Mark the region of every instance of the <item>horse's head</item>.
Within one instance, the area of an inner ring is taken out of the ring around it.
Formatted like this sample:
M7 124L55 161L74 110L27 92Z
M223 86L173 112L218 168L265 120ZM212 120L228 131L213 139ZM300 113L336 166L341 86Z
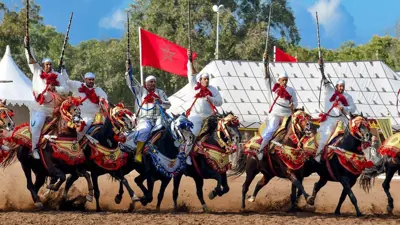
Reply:
M83 130L86 125L81 116L81 112L79 107L82 103L81 98L71 97L72 96L69 97L63 101L60 107L60 113L61 117L66 123L69 128L75 129L79 132Z
M12 118L14 115L13 111L11 110L6 107L6 100L2 101L0 98L0 129L6 129L7 131L11 131L14 129L15 125L15 124Z
M355 138L362 142L369 142L371 141L372 133L371 135L369 124L367 118L364 117L362 113L360 115L356 115L350 114L349 129L351 135Z
M190 121L188 119L185 115L186 114L182 114L178 116L174 115L174 119L171 123L171 131L176 135L179 140L186 143L186 145L190 145L193 144L195 137L191 130L193 127L193 123Z
M299 108L301 109L296 109L294 113L292 114L292 118L291 122L295 132L298 134L310 133L311 131L311 116L304 111L304 108Z
M237 117L231 112L227 113L225 113L219 118L217 128L217 136L219 140L218 141L220 145L228 148L234 150L236 150L241 140L241 135L239 129L240 123L238 117Z
M128 109L127 109L123 103L120 103L116 105L110 105L106 99L102 98L100 100L100 107L102 111L104 116L109 119L113 127L114 132L118 135L123 132L131 132L135 127L135 115Z

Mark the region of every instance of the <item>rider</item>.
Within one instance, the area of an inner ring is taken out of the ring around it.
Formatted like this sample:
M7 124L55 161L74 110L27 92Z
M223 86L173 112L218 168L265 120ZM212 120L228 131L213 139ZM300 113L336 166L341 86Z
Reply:
M197 137L199 135L204 119L216 113L216 107L222 105L222 98L217 88L213 86L209 85L210 75L207 73L198 74L190 60L192 52L188 49L188 58L189 58L187 66L188 70L188 80L191 91L192 90L193 98L191 107L186 111L189 120L193 123L192 133ZM191 151L192 146L186 146L186 155ZM186 163L191 164L189 156Z
M67 80L60 74L52 69L52 60L48 58L44 58L42 61L42 67L38 64L34 56L32 49L28 49L29 43L29 37L25 37L24 42L26 55L29 67L33 75L32 81L33 93L36 103L31 111L31 115L30 128L32 136L32 156L36 159L40 159L37 146L41 135L41 130L47 117L53 116L54 106L53 98L55 93L63 95L68 93L68 88L65 81ZM62 74L66 74L66 72L63 68Z
M87 131L90 127L93 121L96 114L100 111L99 100L101 98L107 99L107 94L99 87L95 86L95 74L91 72L87 72L84 76L84 82L76 81L67 79L67 83L72 93L73 97L80 97L83 104L79 106L81 113L82 117L85 123L85 127L82 131L78 133L78 141L85 135Z
M125 76L127 84L135 96L136 99L135 104L136 115L138 120L136 129L138 133L137 140L137 146L136 150L135 161L141 163L142 161L142 151L145 143L149 137L149 135L154 126L158 126L162 124L161 112L159 107L161 107L165 110L171 107L171 105L166 94L163 90L156 88L156 77L151 75L145 79L145 86L141 86L139 82L132 76L132 81L129 75L130 69L130 65L127 63L126 73Z
M317 132L320 133L320 138L316 155L315 160L318 162L320 162L322 151L325 147L327 141L328 141L335 129L337 122L342 121L346 127L347 125L347 119L346 114L353 113L356 111L356 106L353 101L352 97L347 93L345 93L345 80L338 80L334 89L323 73L322 78L325 87L324 96L324 113L320 115L320 126ZM318 63L321 64L322 62L321 58Z
M265 81L269 96L271 104L269 111L268 122L267 126L264 131L262 135L262 142L260 146L259 152L257 155L259 160L261 160L263 156L264 152L264 148L268 145L274 134L283 120L283 118L291 116L293 110L298 104L297 98L295 90L291 87L287 86L288 81L288 77L287 73L283 73L279 74L278 83L275 83L272 87L272 81L275 81L274 77L270 77L266 62L267 62L267 55L268 54L264 53L264 65Z

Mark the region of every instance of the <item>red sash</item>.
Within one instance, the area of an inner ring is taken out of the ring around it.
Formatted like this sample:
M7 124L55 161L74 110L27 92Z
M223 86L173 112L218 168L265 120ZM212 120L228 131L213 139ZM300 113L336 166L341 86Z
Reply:
M59 86L59 82L57 81L58 75L54 73L47 73L43 71L41 72L40 78L45 80L46 86L44 90L38 95L36 97L36 95L34 92L33 94L36 101L41 105L44 103L44 94L48 89L48 88L50 85L55 86Z
M275 92L277 96L276 97L274 100L274 101L270 108L269 113L271 113L274 105L275 105L278 98L282 98L288 100L289 102L292 98L292 97L287 91L285 87L280 85L279 83L276 83L272 89L272 92Z
M92 103L97 104L99 104L99 98L96 93L95 90L95 88L91 88L91 89L87 87L87 86L82 83L81 87L77 90L81 93L85 93L86 97L80 102L83 102L87 99L89 99Z

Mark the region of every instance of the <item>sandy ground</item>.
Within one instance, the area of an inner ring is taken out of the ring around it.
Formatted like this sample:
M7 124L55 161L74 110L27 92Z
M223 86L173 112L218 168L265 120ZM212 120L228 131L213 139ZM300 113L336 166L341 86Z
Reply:
M396 201L400 199L400 193L396 192L400 187L400 180L393 180L391 184L392 195L395 201L394 217L386 214L387 199L381 187L382 180L378 179L370 193L366 193L356 185L353 190L358 200L360 209L366 216L359 218L354 217L355 211L348 198L342 208L343 216L337 217L333 215L342 187L337 183L329 183L322 189L317 198L315 207L306 206L303 197L300 202L301 212L290 214L284 213L289 204L290 181L274 178L259 194L255 203L247 202L247 209L244 213L240 210L241 188L244 177L229 181L231 191L223 197L218 197L212 201L207 199L208 192L213 189L216 183L212 180L207 180L204 189L205 199L212 212L207 214L202 213L201 206L197 198L194 183L190 178L184 178L181 185L179 203L185 210L177 213L173 212L172 191L172 183L168 186L163 202L161 212L155 212L155 201L147 206L143 207L136 203L135 213L127 213L130 201L126 192L123 200L119 206L114 203L114 197L118 189L118 183L113 182L106 176L101 177L100 182L101 196L100 200L104 213L94 213L95 203L86 203L87 211L83 212L63 212L52 209L40 212L36 211L29 192L26 188L26 181L18 162L0 172L0 224L118 224L216 224L314 224L400 224L400 207L396 208ZM70 195L71 199L78 194L87 194L87 188L84 179L80 178L75 184ZM305 190L311 193L313 185L318 178L313 176L304 180ZM137 174L131 173L127 178L139 197L141 193L132 180ZM158 192L159 182L155 188L155 200ZM252 191L256 182L254 182L250 190Z

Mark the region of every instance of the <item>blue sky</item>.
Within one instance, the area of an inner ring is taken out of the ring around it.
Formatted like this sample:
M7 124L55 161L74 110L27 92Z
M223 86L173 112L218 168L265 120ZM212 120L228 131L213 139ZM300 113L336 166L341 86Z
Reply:
M345 41L352 40L359 44L367 43L373 35L383 35L387 34L394 35L395 31L396 22L400 20L400 0L386 0L382 1L372 0L288 0L296 18L296 22L302 39L300 43L303 47L317 47L316 34L316 27L314 17L316 9L320 16L321 36L321 43L323 47L332 48L337 48ZM93 39L97 39L118 38L122 36L124 31L125 15L123 10L135 0L36 0L35 2L41 6L41 13L44 18L45 24L54 26L58 31L62 32L66 31L69 16L73 10L74 14L73 23L70 34L70 42L75 45L82 41ZM21 6L21 0L3 0L9 8Z

